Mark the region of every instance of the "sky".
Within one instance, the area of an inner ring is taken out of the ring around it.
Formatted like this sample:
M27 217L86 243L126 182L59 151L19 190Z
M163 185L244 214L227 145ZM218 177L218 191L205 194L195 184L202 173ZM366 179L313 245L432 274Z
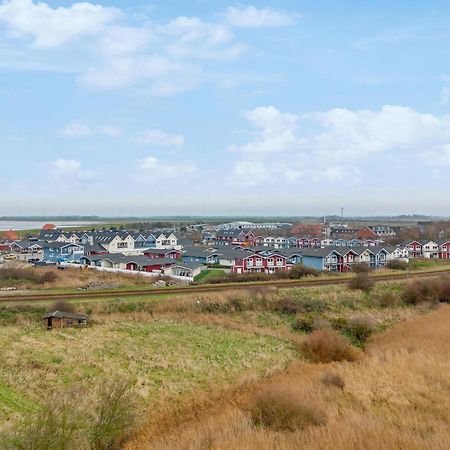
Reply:
M343 206L347 215L399 214L418 213L450 216L450 15L450 1L422 0L373 1L291 0L234 2L219 0L145 0L77 2L63 1L0 0L0 215L65 215L69 214L118 216L187 215L311 215L338 214Z

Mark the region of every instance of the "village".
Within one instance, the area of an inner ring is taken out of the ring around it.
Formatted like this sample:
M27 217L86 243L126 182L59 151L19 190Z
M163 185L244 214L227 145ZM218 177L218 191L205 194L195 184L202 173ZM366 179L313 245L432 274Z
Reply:
M407 262L411 259L450 259L450 239L412 239L393 245L396 235L401 233L401 227L382 225L352 227L347 224L326 224L254 223L241 221L214 225L191 224L180 231L180 227L146 231L98 228L87 231L68 231L47 223L38 234L31 234L22 240L15 231L2 232L0 240L1 262L20 261L38 266L57 265L62 268L67 266L114 272L139 273L151 277L165 276L185 282L191 282L205 270L213 268L238 275L253 272L272 274L282 271L288 271L299 264L321 271L340 272L350 272L355 264L367 264L372 270L386 267L392 259Z

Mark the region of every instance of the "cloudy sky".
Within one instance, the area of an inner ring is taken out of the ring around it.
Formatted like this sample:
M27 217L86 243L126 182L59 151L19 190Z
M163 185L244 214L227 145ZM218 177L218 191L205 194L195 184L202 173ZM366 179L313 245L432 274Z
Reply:
M450 2L405 0L394 1L274 0L233 3L221 0L142 0L82 2L62 1L0 0L0 214L84 214L119 215L202 214L256 214L293 215L338 213L343 205L347 214L450 213Z

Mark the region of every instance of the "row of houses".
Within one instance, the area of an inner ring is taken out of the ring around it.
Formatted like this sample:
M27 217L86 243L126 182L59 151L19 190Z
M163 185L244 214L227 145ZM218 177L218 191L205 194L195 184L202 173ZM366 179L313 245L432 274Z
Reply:
M80 262L82 265L95 268L136 271L156 274L160 275L193 278L202 271L203 265L196 262L183 262L182 260L171 257L151 257L143 255L129 256L121 254L109 254L107 255L82 256Z
M351 239L337 238L334 239L328 238L321 239L317 237L311 237L307 236L303 237L268 236L264 237L255 235L251 230L222 230L212 238L207 239L208 243L212 242L216 245L243 245L250 246L259 245L280 248L317 248L333 246L340 247L373 246L378 245L384 242L375 235L375 238L355 238Z
M101 246L107 253L126 253L138 251L144 248L181 248L182 244L177 236L173 233L153 233L155 232L140 233L124 231L100 230L95 230L83 232L67 232L59 230L42 230L37 239L38 241L49 242L71 243L75 244L88 245L95 247Z

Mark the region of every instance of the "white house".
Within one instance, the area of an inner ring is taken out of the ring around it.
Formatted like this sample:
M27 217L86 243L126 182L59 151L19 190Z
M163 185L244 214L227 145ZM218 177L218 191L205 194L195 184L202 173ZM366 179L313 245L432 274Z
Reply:
M422 247L422 253L424 258L429 258L433 259L435 258L439 258L439 245L437 242L433 241L424 241Z

